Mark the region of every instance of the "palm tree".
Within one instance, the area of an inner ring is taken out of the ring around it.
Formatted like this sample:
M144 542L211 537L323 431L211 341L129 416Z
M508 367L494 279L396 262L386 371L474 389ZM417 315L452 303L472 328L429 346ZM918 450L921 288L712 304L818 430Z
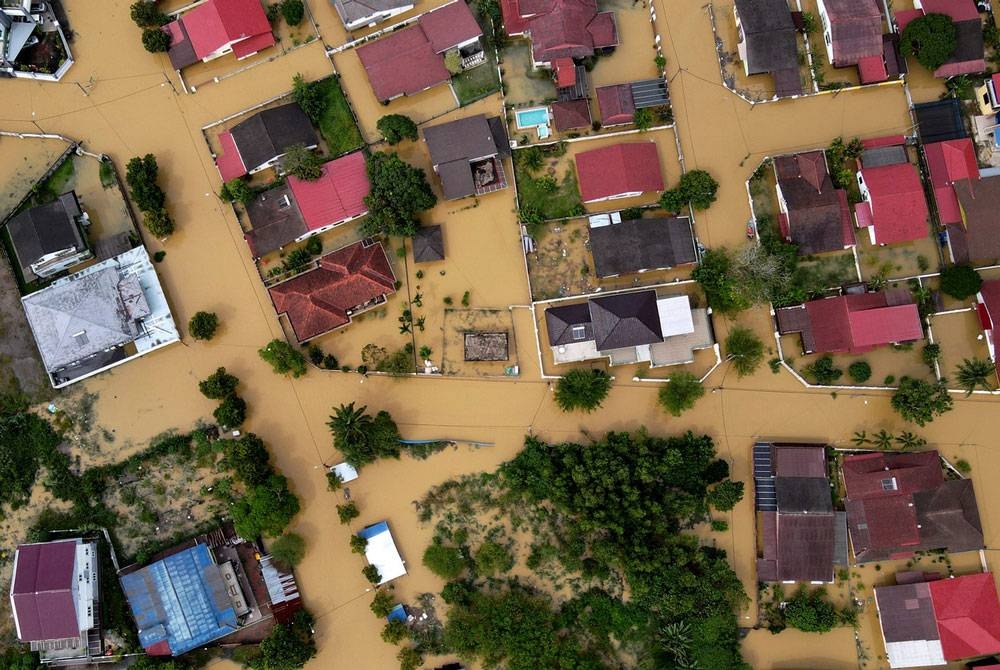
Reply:
M732 361L734 369L739 377L743 377L753 373L763 360L764 354L764 345L754 332L744 326L734 326L725 341L726 360Z
M367 432L372 423L372 417L366 413L367 405L355 409L355 402L346 405L342 404L334 410L334 414L330 416L330 420L327 424L333 434L336 447L343 452L343 445L352 445L363 444L367 439Z
M995 390L992 378L997 374L994 364L987 359L974 358L963 360L956 370L956 376L959 386L966 391L967 398L978 386L987 391Z
M867 432L863 430L854 432L852 440L857 447L861 447L871 442L867 435Z
M895 438L901 449L905 450L914 449L926 446L926 440L909 431L905 431Z
M886 450L891 448L893 441L893 435L884 429L882 429L874 435L871 442L877 449Z

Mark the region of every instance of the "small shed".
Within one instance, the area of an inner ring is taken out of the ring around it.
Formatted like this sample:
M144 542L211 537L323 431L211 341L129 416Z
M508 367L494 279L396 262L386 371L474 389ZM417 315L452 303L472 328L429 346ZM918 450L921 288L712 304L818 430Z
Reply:
M424 226L419 229L412 239L413 249L414 263L423 263L439 261L445 259L445 253L442 230L440 225Z
M365 554L368 563L376 567L381 577L378 585L384 584L408 573L397 549L386 521L381 522L365 527L357 535L366 539L367 543Z
M509 361L508 332L465 332L464 337L464 360L468 362Z
M359 476L357 470L347 462L342 462L331 467L330 472L338 475L342 484L344 483L356 480Z

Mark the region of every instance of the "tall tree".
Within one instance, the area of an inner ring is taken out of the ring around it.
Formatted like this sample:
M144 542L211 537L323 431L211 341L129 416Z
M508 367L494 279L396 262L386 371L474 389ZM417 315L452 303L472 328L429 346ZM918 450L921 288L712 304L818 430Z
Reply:
M418 140L418 131L417 126L410 117L400 114L389 114L380 118L377 123L377 128L387 142L391 145L395 145L405 139L413 141Z
M590 413L599 407L608 394L612 383L611 377L601 369L584 369L578 368L571 371L561 377L557 383L555 393L555 400L558 406L565 412L579 409Z
M975 358L970 359L966 358L956 369L956 379L960 387L966 391L966 397L970 396L978 387L988 391L992 391L995 387L994 383L997 373L994 363L987 359Z
M948 15L937 13L929 13L910 21L903 30L900 42L901 51L906 56L913 56L927 69L933 71L942 66L955 52L958 42L958 33L954 22Z
M697 400L703 396L705 392L703 385L699 378L688 372L679 372L672 375L668 383L660 389L658 399L662 408L674 416L680 416L684 411L693 407Z
M924 426L938 416L952 409L953 402L944 383L940 382L933 383L904 376L900 381L900 385L891 398L891 405L905 420L913 422L920 426Z
M374 152L367 161L367 171L371 188L365 199L370 214L362 221L362 231L368 235L381 234L406 237L415 235L419 225L416 216L418 212L432 207L438 202L427 181L425 172L402 161L396 153Z
M764 355L764 345L754 332L744 326L734 326L727 337L724 344L726 359L732 362L734 369L739 377L743 377L753 373L763 361Z

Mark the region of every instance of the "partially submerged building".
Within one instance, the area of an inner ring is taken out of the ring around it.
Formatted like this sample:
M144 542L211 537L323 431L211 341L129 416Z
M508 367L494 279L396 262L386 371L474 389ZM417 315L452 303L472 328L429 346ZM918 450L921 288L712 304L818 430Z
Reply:
M928 237L929 212L918 169L909 161L901 138L886 138L867 144L860 161L860 168L857 173L857 180L862 200L855 204L855 215L858 228L867 228L872 246L909 242Z
M697 261L697 251L691 223L689 217L663 218L648 218L611 223L610 217L592 217L590 231L590 246L594 261L596 275L601 278L672 268L676 266L692 264Z
M396 292L395 277L382 244L374 240L366 239L329 253L319 258L315 267L269 287L268 291L277 313L286 317L298 341L302 343L348 324L355 315L385 302L388 296Z
M614 365L647 362L654 367L693 363L695 351L713 347L715 343L708 309L692 308L687 295L659 295L652 289L628 293L621 293L592 298L584 302L550 306L545 309L544 318L554 362L558 364L606 358Z
M800 255L807 255L844 250L855 245L854 228L846 191L835 187L830 174L824 151L812 151L773 158L773 165L779 209L778 223L783 239L797 246Z
M944 578L938 573L903 572L896 575L897 585L875 587L874 592L879 621L890 668L908 668L946 665L952 662L1000 653L1000 603L993 575L989 572Z
M426 263L440 261L445 259L445 249L442 228L439 224L430 226L421 226L412 239L413 258L415 263Z
M661 79L652 79L598 87L595 92L601 117L601 124L606 127L629 124L633 122L636 109L660 107L670 104L665 82Z
M650 192L660 192L665 188L656 143L652 141L617 144L578 153L575 157L579 190L584 204L638 196Z
M318 145L318 138L309 118L297 103L292 102L258 112L227 130L220 133L218 139L223 150L216 158L216 165L224 182L250 174L255 174L269 168L278 166L281 159L290 147L301 144L307 149L315 149Z
M74 63L67 40L53 6L61 0L42 2L35 0L4 0L0 5L0 75L48 81L59 81ZM41 64L34 57L44 54L57 54L62 50L63 58L55 62L47 57Z
M347 30L351 31L366 27L372 27L393 17L413 9L414 3L410 0L330 0L330 1Z
M845 502L852 550L857 563L909 557L918 551L945 550L952 553L982 549L984 545L982 526L971 479L945 479L937 450L916 453L888 453L880 452L846 456L843 461L843 476L846 492Z
M269 21L259 0L206 0L183 14L162 28L172 38L168 54L173 68L179 71L198 62L207 62L231 53L240 61L276 44Z
M803 582L820 583L833 582L834 566L847 566L847 544L846 513L834 510L827 468L825 444L760 443L754 444L753 457L755 496L760 551L757 561L757 580L763 582Z
M976 310L991 360L997 363L997 328L995 324L1000 323L1000 280L989 280L983 282L976 296ZM998 381L1000 381L1000 369L998 369Z
M378 570L380 578L376 586L380 586L406 574L406 568L393 539L387 521L382 521L364 528L356 534L366 540L365 555L367 562Z
M912 20L928 14L943 14L951 17L956 29L956 47L949 59L933 73L935 77L948 78L964 74L973 74L985 72L987 68L984 56L984 42L982 21L975 0L922 0L920 8L895 11L894 16L900 34Z
M179 656L191 650L214 644L246 644L259 642L265 638L276 623L286 622L302 606L293 575L277 568L256 542L245 541L237 536L231 526L223 527L166 550L145 566L133 565L122 569L119 577L138 629L140 643L150 656Z
M506 188L507 182L502 160L511 155L510 146L504 121L499 117L487 117L480 114L449 122L422 128L422 136L427 145L434 171L440 177L443 194L446 199L456 199L476 195L482 195Z
M738 38L737 49L746 75L770 73L774 79L776 94L779 98L802 94L802 89L796 33L790 10L786 0L735 0L734 9Z
M11 610L18 641L29 643L32 651L38 652L42 662L63 665L86 664L104 654L100 617L99 565L96 542L76 538L56 541L19 545L15 552L10 591Z
M89 218L81 209L75 192L71 191L59 196L55 201L28 209L13 217L6 226L21 274L26 282L52 277L92 258L93 254L88 243L84 226L89 225Z
M875 0L817 0L817 8L823 31L823 37L828 60L835 68L857 66L862 84L877 83L888 79L885 52L889 44L889 58L894 60L894 53L889 42L883 41L883 19L880 7Z
M94 375L179 340L179 334L155 270L144 247L138 247L60 279L43 289L25 296L21 300L44 366L54 387L59 388Z

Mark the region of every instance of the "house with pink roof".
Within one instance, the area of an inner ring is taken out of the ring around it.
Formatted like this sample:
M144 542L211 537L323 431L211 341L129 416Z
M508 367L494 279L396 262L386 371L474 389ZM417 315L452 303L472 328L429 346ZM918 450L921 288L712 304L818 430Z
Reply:
M919 173L914 165L910 163L904 146L898 141L902 138L883 138L865 144L865 148L856 177L862 200L855 204L855 217L858 228L867 228L872 245L882 245L910 242L929 236L928 224L929 212Z
M962 187L974 190L975 183L981 179L974 145L969 137L926 144L924 150L940 222L945 225L959 225L963 223L963 216L956 190L958 182L967 181Z
M207 62L231 53L241 60L276 44L275 39L260 0L206 0L162 28L172 37L168 55L174 68L179 71L200 61Z

